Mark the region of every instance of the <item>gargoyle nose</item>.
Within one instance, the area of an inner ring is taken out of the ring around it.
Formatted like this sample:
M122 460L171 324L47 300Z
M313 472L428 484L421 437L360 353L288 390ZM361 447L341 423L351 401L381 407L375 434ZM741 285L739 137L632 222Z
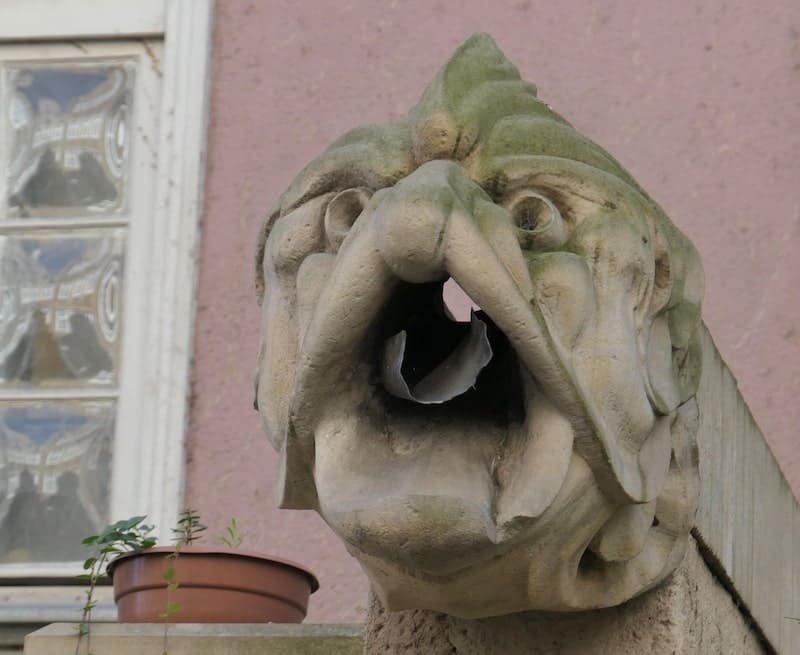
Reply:
M470 212L475 195L485 195L478 185L468 179L458 165L450 161L436 160L424 164L390 190L376 209L373 218L376 230L379 250L388 265L396 276L405 281L413 283L422 283L440 280L447 276L445 270L446 232L453 212Z

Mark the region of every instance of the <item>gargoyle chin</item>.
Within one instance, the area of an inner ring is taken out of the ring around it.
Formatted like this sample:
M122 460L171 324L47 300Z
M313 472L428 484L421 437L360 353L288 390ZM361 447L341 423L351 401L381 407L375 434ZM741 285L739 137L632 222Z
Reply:
M387 609L427 608L470 619L527 610L579 610L616 605L658 584L676 568L683 556L694 517L698 492L696 391L702 362L698 336L703 280L699 254L618 162L547 107L487 35L475 35L465 42L439 72L405 122L357 128L342 137L301 172L267 218L257 252L257 285L263 311L256 400L266 430L281 457L277 491L281 507L317 510L361 564ZM442 301L442 286L451 277L479 308L468 322L456 322Z

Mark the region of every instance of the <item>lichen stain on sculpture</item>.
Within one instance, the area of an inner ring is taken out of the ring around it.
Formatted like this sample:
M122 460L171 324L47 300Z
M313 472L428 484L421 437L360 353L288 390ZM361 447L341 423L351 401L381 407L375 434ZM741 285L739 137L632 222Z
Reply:
M264 426L281 457L277 491L281 507L317 510L361 564L388 609L427 608L463 617L483 617L525 610L578 610L616 605L655 586L673 571L683 557L698 498L696 393L701 357L698 333L703 280L697 251L611 155L581 135L540 100L487 35L475 35L463 44L435 77L406 121L358 128L339 139L300 173L267 218L258 251L257 284L263 311L257 399ZM451 277L480 308L468 323L454 321L442 302L442 284Z

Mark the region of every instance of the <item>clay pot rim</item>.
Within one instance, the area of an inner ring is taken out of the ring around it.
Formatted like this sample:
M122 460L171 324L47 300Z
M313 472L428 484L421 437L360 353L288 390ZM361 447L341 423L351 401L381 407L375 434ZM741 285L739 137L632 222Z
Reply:
M181 546L180 551L180 556L203 556L252 559L293 569L303 574L307 579L310 585L310 590L312 594L319 589L319 582L314 573L302 565L290 560L255 551L235 548L217 548L198 546ZM124 553L119 555L109 562L107 569L107 574L112 581L114 570L122 561L136 557L158 555L163 555L175 552L175 548L171 546L157 546L144 550Z

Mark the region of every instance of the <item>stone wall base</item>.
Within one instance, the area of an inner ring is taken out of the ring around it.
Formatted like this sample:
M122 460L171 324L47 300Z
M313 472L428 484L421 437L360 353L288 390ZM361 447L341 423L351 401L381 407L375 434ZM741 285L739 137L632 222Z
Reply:
M365 636L365 654L442 655L593 655L599 653L622 655L759 655L772 652L755 631L729 594L714 577L699 553L697 543L691 539L686 558L674 575L658 588L619 607L572 614L531 612L478 620L465 620L434 612L421 610L387 612L375 597L371 598Z
M124 624L114 623L93 625L91 648L92 655L161 655L166 651L170 655L362 655L361 626L336 624L328 625L301 624L297 625L273 624L170 624L166 649L163 640L163 624ZM56 623L26 636L24 655L76 655L77 629L76 624ZM87 643L84 637L77 655L87 655Z

